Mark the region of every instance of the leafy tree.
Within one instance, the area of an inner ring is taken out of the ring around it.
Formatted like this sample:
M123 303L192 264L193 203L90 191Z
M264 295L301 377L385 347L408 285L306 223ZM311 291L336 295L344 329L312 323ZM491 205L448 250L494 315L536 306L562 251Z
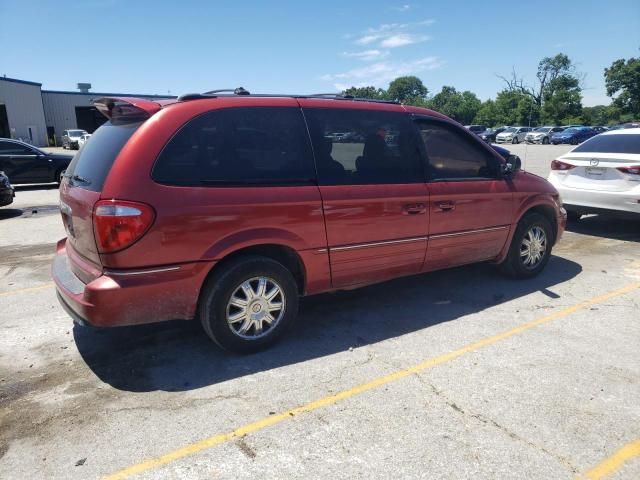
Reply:
M480 109L482 104L475 94L469 91L459 92L453 87L449 86L443 86L440 92L433 96L428 103L429 107L454 119L463 124L468 124L472 122Z
M620 59L613 62L609 68L605 68L604 72L607 95L613 98L613 103L624 113L628 113L634 116L640 116L640 58L631 58L627 60Z
M548 82L543 93L544 101L541 114L543 123L552 124L560 124L565 123L565 119L580 116L582 112L581 97L581 90L578 79L571 75L561 75Z
M498 124L503 125L513 125L534 126L538 124L540 113L540 109L534 101L531 96L525 93L513 90L504 90L498 93L495 102L495 106L497 113Z
M351 87L343 91L343 95L347 95L352 96L356 98L362 98L378 100L386 98L386 90L372 86L368 86L366 87Z
M495 126L499 124L501 119L498 112L495 101L489 99L481 104L481 106L476 115L472 123L485 125L490 126Z
M428 92L427 88L417 76L404 76L397 78L391 82L387 91L386 97L391 100L397 101L402 103L419 104L423 103L426 99Z

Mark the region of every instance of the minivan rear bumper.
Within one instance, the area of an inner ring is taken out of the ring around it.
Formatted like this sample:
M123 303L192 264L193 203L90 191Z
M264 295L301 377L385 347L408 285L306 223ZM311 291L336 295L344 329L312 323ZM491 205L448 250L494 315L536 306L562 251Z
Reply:
M52 273L60 302L76 323L102 327L132 325L179 319L191 319L195 316L200 289L207 274L213 266L213 262L199 262L135 270L105 270L103 274L85 285L72 271L66 249L66 238L58 243L52 269Z

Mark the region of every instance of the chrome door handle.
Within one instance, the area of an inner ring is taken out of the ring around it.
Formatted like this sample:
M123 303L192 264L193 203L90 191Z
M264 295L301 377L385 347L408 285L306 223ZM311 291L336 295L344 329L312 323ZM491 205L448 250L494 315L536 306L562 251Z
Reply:
M426 205L423 203L417 203L415 204L409 204L403 205L403 209L405 214L415 215L418 214L422 214L426 213Z
M436 204L439 210L444 211L450 211L455 209L455 203L452 201L442 201L440 202L436 202Z

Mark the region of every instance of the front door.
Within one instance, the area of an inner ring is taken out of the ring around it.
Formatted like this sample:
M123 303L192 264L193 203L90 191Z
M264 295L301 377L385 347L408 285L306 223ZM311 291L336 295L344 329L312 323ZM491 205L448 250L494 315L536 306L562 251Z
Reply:
M30 147L20 143L11 141L4 141L0 143L0 169L4 171L12 183L18 184L22 183L49 182L51 177L49 161L35 150Z
M419 139L407 114L399 111L384 112L349 108L313 108L314 99L301 100L312 138L322 199L330 260L333 288L356 286L419 272L425 256L428 224L428 195L420 156Z
M479 140L474 138L467 132L448 123L434 120L417 120L416 123L423 139L428 168L430 200L429 242L425 261L424 270L432 270L492 259L498 256L508 238L512 215L513 195L511 184L500 175L500 162Z

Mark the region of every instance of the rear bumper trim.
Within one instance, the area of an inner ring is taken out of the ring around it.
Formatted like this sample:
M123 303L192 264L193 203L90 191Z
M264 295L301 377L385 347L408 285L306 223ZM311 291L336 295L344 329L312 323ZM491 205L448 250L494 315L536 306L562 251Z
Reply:
M111 276L129 276L142 275L156 273L174 271L178 270L182 267L178 266L173 266L171 267L159 268L140 270L133 270L129 271L125 270L111 270L105 269L104 274Z

